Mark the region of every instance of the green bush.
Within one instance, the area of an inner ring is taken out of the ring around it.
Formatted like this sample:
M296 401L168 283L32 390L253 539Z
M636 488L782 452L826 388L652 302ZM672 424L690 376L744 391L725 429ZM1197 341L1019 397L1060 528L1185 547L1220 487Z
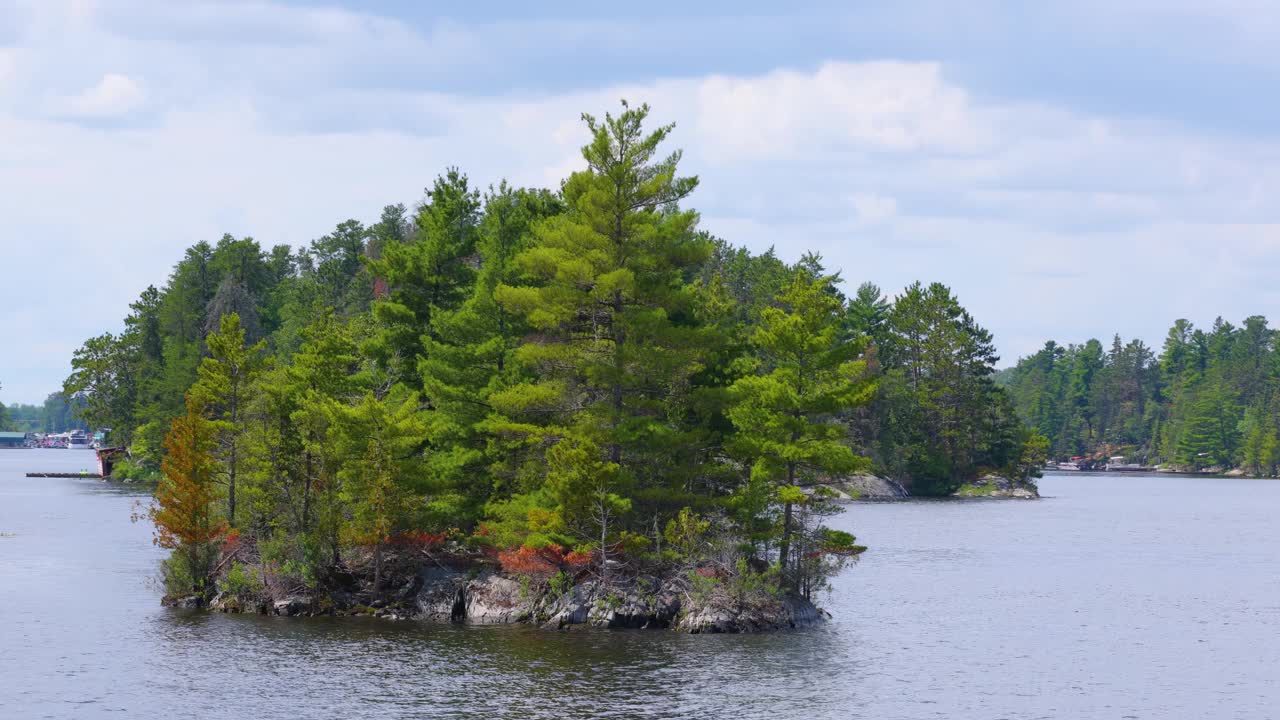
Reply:
M264 592L264 585L257 571L238 562L234 562L217 586L222 594L242 601L251 600L261 596Z
M689 594L694 601L699 604L705 604L714 594L721 585L719 578L715 576L707 576L700 573L696 570L691 570L687 576L691 586Z
M185 547L175 552L161 563L162 579L166 594L174 596L192 594L205 595L209 588L208 578L218 553L217 547L213 545L193 547Z
M983 484L967 484L960 487L955 494L961 497L983 497L990 496L998 487L993 483L985 483Z
M158 482L161 477L159 468L134 458L126 457L118 460L114 463L110 477L114 480L132 482Z
M548 580L548 587L551 595L558 598L564 595L570 591L574 585L572 576L562 570Z
M331 566L331 555L329 547L323 540L313 535L289 535L278 532L270 537L259 541L257 545L261 560L262 566L277 577L299 582L307 587L312 588L319 586Z

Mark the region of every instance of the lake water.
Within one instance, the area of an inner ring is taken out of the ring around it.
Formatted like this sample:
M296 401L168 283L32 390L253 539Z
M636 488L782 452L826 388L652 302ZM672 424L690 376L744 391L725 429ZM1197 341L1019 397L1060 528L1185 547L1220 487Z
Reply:
M150 528L129 518L141 491L88 479L25 479L28 470L77 471L94 467L88 451L0 451L0 718L466 718L919 718L1269 718L1280 712L1280 482L1160 476L1057 475L1042 480L1043 501L915 502L855 505L835 522L872 547L861 563L838 578L826 606L836 618L825 628L758 636L686 636L664 631L546 631L517 627L455 627L364 619L316 619L213 615L161 609L155 575L161 552L150 544Z

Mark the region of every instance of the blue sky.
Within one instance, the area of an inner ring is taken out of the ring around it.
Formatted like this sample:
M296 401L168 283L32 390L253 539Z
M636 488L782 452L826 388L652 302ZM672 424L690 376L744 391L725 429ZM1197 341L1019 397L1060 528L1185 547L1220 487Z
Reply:
M816 248L853 283L871 279L892 293L915 279L944 281L994 334L1006 364L1052 338L1072 343L1117 332L1158 344L1172 320L1274 314L1280 265L1280 100L1273 93L1280 75L1280 8L1262 0L1022 3L989 1L795 4L739 2L558 3L280 2L143 2L139 0L0 0L0 304L7 318L0 336L0 401L37 402L61 384L72 350L92 334L118 329L128 303L150 283L160 284L186 245L230 232L271 243L305 244L348 217L371 221L387 202L416 203L436 172L457 164L481 185L500 180L550 186L579 165L580 113L612 110L620 97L651 103L657 120L677 122L673 143L686 148L685 169L703 178L692 204L703 213L703 228L757 250L773 245L788 259Z

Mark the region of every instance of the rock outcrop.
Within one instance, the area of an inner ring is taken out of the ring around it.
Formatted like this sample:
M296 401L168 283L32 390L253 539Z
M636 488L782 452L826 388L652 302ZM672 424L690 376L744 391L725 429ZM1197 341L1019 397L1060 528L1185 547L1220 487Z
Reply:
M677 629L688 633L736 633L769 631L792 628L801 628L824 622L827 616L810 602L796 595L787 595L769 602L752 603L739 607L725 604L711 603L694 609L680 618Z
M998 498L1031 499L1039 498L1038 489L1034 483L1029 481L1023 482L1016 481L1000 475L989 474L983 476L977 480L964 485L952 495L957 497L974 498Z
M719 596L695 599L672 584L653 577L623 578L607 583L589 579L558 592L544 586L536 588L493 572L474 576L438 570L426 572L416 600L416 617L428 621L480 624L529 623L552 629L579 627L652 629L671 628L690 633L743 633L803 627L822 622L826 616L809 601L793 594L780 597L764 594L735 602Z
M899 483L891 479L868 474L859 474L838 478L831 487L844 499L871 501L885 501L907 499L910 495L907 490Z
M274 615L289 616L307 615L313 614L315 606L313 599L309 596L290 596L283 599L275 601L272 605L272 611Z
M204 598L198 595L191 594L189 595L172 595L162 598L162 606L180 609L198 609L204 607Z

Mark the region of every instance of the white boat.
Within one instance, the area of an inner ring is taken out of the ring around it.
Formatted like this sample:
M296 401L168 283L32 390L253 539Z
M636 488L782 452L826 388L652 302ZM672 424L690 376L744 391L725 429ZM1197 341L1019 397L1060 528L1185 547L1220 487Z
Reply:
M1109 472L1152 472L1156 468L1136 463L1126 462L1126 458L1119 456L1110 457L1104 469Z
M67 449L90 449L91 437L83 432L76 431L70 434L68 438L67 445Z

